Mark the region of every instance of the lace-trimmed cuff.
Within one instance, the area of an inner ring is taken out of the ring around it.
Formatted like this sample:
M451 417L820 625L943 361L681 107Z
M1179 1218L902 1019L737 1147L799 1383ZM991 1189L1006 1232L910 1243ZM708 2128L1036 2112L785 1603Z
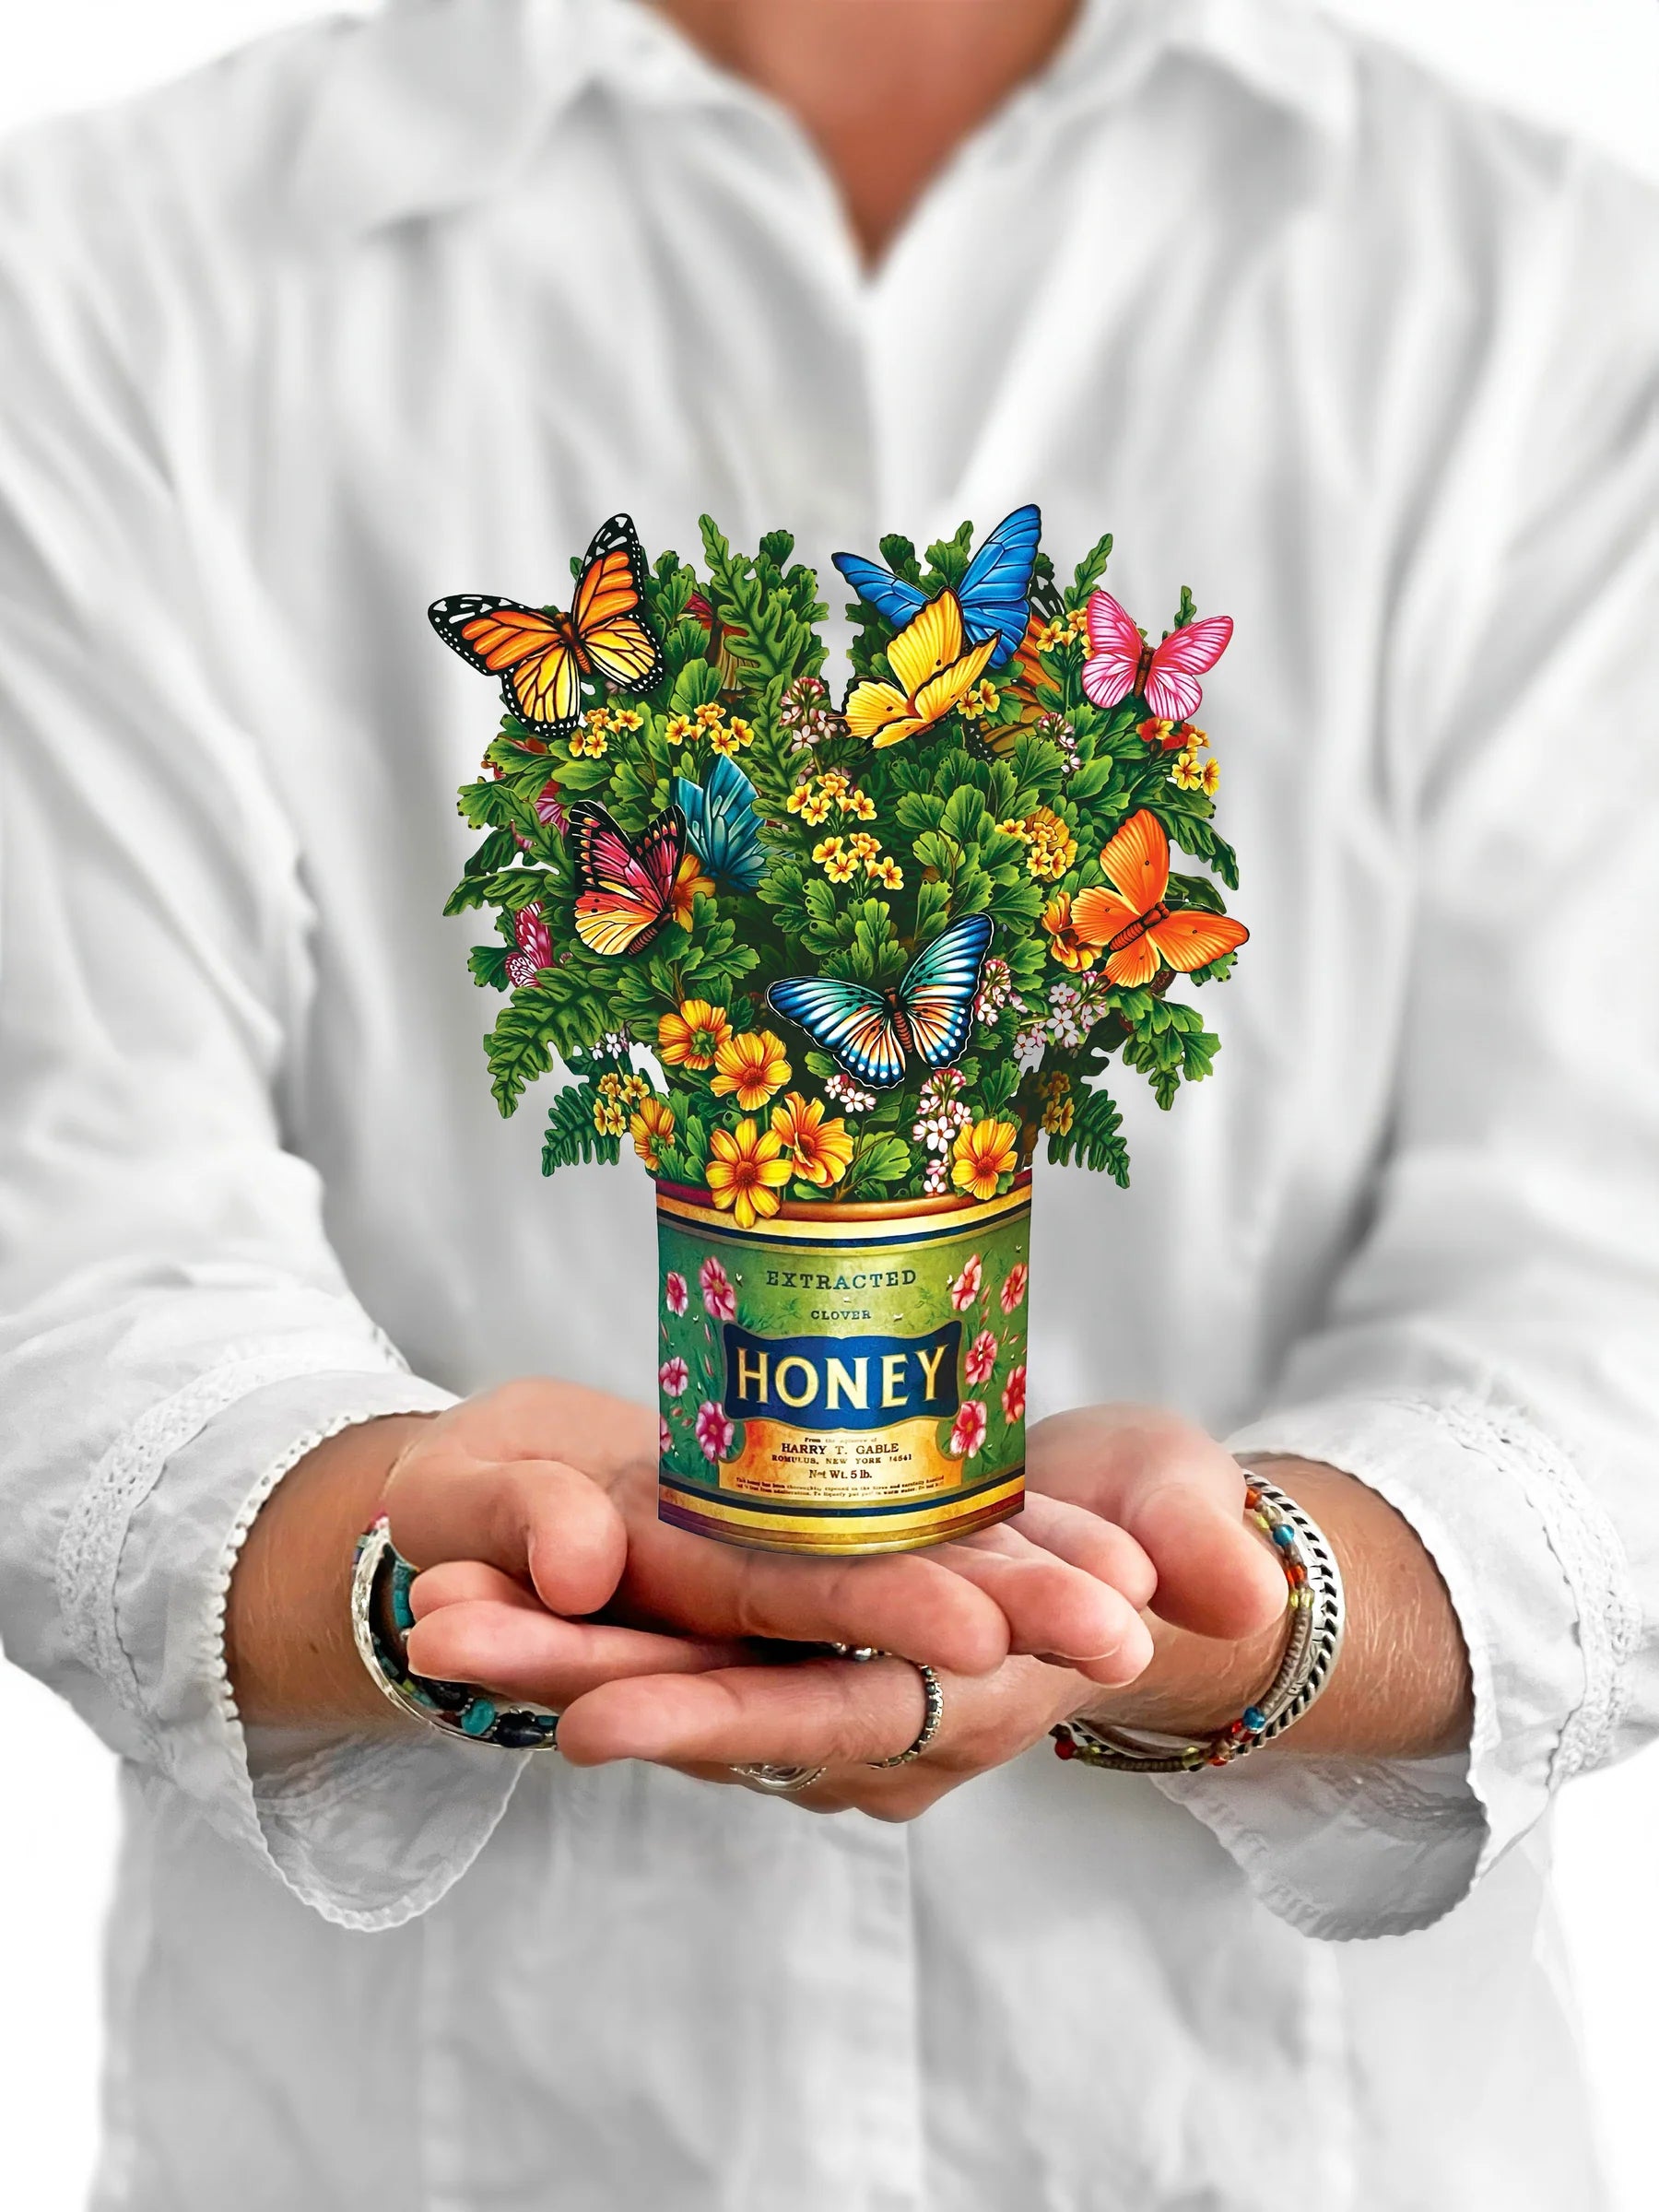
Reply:
M1474 1688L1474 1729L1468 1752L1418 1761L1346 1761L1280 1751L1199 1776L1159 1778L1159 1787L1209 1825L1269 1908L1306 1934L1333 1939L1404 1933L1441 1919L1539 1818L1563 1779L1606 1759L1627 1695L1626 1670L1636 1645L1641 1615L1621 1546L1610 1521L1555 1445L1515 1410L1481 1403L1332 1399L1262 1418L1228 1441L1240 1456L1299 1458L1329 1465L1368 1484L1410 1521L1447 1585L1468 1651Z
M226 1601L235 1559L255 1515L285 1474L321 1441L351 1425L390 1414L441 1410L453 1395L391 1365L365 1370L363 1342L279 1346L215 1370L156 1408L109 1454L89 1486L65 1547L65 1611L84 1654L136 1717L156 1765L222 1834L251 1850L304 1902L335 1924L364 1930L394 1925L429 1908L469 1865L502 1815L524 1757L439 1738L390 1739L331 1732L243 1731L232 1697L222 1648Z

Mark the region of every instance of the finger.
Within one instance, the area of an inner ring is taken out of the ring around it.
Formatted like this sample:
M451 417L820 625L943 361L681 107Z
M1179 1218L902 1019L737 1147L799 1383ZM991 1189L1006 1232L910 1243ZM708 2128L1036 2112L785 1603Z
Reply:
M1094 1512L1124 1527L1144 1548L1158 1574L1152 1610L1172 1624L1206 1636L1234 1641L1262 1631L1278 1618L1286 1604L1284 1575L1243 1518L1244 1474L1230 1453L1193 1424L1154 1409L1114 1406L1053 1417L1035 1426L1027 1439L1032 1485Z
M778 1667L744 1666L684 1677L611 1681L569 1706L560 1725L560 1750L575 1765L594 1765L625 1758L676 1764L857 1764L898 1754L916 1740L925 1719L925 1696L915 1666L881 1661L854 1665L835 1659Z
M388 1484L384 1502L394 1545L418 1568L456 1560L477 1560L530 1583L546 1606L558 1613L580 1617L607 1603L621 1575L628 1550L625 1524L607 1493L580 1470L555 1460L469 1461L441 1442L413 1449Z
M655 1520L654 1489L650 1502L629 1511L630 1547L622 1595L629 1618L711 1637L875 1646L968 1675L988 1672L1005 1658L1009 1649L1009 1626L996 1601L934 1558L900 1553L846 1560L803 1559L722 1546Z
M561 1619L533 1604L464 1599L429 1613L409 1631L406 1649L411 1668L428 1677L477 1684L510 1697L525 1698L560 1711L606 1682L631 1677L669 1677L703 1669L730 1668L741 1659L737 1650L629 1629Z
M1079 1505L1030 1490L1021 1512L1004 1525L1075 1567L1120 1591L1136 1609L1149 1604L1157 1586L1157 1570L1142 1547L1123 1527Z
M939 1558L996 1601L1008 1621L1014 1651L1050 1656L1089 1674L1090 1678L1119 1687L1137 1677L1152 1657L1151 1638L1135 1606L1120 1591L1063 1561L1006 1524L988 1529L943 1549Z
M418 1620L448 1606L483 1600L539 1613L545 1610L537 1598L519 1581L495 1568L475 1560L448 1561L418 1573L408 1590L410 1606Z

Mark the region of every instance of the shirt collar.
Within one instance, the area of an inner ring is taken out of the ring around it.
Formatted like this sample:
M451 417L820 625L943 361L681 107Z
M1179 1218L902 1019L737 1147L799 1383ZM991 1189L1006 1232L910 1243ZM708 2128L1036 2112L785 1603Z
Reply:
M302 233L312 240L357 236L387 224L477 202L505 187L545 143L559 116L595 83L642 104L688 105L739 101L752 95L712 65L641 0L390 0L379 14L346 28L324 70L296 152L289 202ZM1051 114L1111 106L1133 95L1166 57L1186 55L1220 69L1246 91L1310 127L1338 132L1347 122L1351 92L1340 41L1328 28L1275 0L1086 0L1082 18L1052 66L1016 100Z

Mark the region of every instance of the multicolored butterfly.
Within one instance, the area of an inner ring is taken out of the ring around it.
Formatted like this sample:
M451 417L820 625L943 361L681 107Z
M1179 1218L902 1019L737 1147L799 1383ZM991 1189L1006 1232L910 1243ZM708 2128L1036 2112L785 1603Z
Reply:
M877 1088L891 1088L903 1080L908 1054L917 1054L935 1069L956 1062L969 1040L982 967L994 928L988 918L978 914L953 922L912 961L896 987L881 990L845 979L822 976L784 979L771 985L767 997L774 1010L806 1031L855 1081Z
M841 711L849 730L855 736L871 739L875 750L888 747L929 728L958 705L984 672L994 647L988 639L966 651L961 611L954 593L947 592L926 605L888 643L886 655L898 683L867 678L852 685Z
M517 950L506 960L506 973L515 987L524 988L533 984L540 971L554 963L551 938L539 903L532 902L513 912L512 923Z
M1165 901L1170 871L1170 844L1162 826L1149 811L1140 810L1122 825L1101 851L1100 863L1111 887L1084 889L1072 900L1071 922L1077 936L1088 946L1108 948L1103 971L1111 984L1140 988L1151 982L1162 964L1184 973L1203 967L1248 941L1248 930L1232 918L1203 910L1171 910Z
M1213 669L1230 640L1234 626L1230 617L1209 618L1185 624L1151 647L1122 606L1101 588L1092 594L1087 606L1090 647L1082 672L1083 689L1093 704L1107 710L1136 693L1145 699L1152 717L1176 724L1190 718L1201 703L1202 688L1196 678Z
M462 594L439 600L429 608L429 618L441 640L475 668L501 679L501 696L510 712L534 730L557 736L573 727L583 711L582 681L596 674L615 691L633 693L652 688L665 672L661 648L642 612L645 570L643 552L630 518L619 513L603 524L589 545L569 615L489 595Z
M576 932L585 946L606 958L643 951L669 922L688 924L695 892L714 890L695 855L687 853L687 824L678 806L670 806L653 819L638 841L630 841L606 811L595 803L583 801L570 807L570 836L578 893L574 917Z
M685 818L690 845L716 882L741 891L753 891L762 879L767 863L760 841L761 825L753 783L728 756L716 757L703 786L677 776L674 796Z
M1026 632L1029 599L1041 531L1041 512L1036 504L1027 504L1011 512L992 531L973 557L955 591L968 640L976 646L989 641L994 644L988 665L1001 666L1016 650ZM859 595L895 625L908 622L929 603L925 592L864 556L838 552L832 563Z

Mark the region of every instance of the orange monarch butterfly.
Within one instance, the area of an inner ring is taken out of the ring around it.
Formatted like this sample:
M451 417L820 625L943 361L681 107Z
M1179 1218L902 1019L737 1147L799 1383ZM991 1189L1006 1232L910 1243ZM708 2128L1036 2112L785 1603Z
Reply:
M1243 945L1250 934L1237 920L1205 910L1171 910L1165 902L1170 869L1169 838L1153 814L1143 809L1125 821L1101 850L1100 863L1112 888L1095 888L1080 891L1072 902L1072 926L1083 943L1108 950L1104 972L1111 984L1141 988L1152 982L1161 964L1185 973L1202 967Z
M510 712L536 732L556 736L574 726L583 711L582 680L597 673L616 692L633 693L651 689L665 672L660 644L641 613L646 563L631 518L620 513L603 523L589 545L570 614L533 608L509 599L468 593L439 600L429 608L429 618L441 640L475 668L501 679L501 696Z
M688 924L694 894L715 889L694 853L687 852L687 823L679 806L671 805L649 823L640 838L631 841L605 809L593 802L580 802L570 808L570 837L577 890L574 919L577 935L590 949L608 958L644 950L670 921Z

